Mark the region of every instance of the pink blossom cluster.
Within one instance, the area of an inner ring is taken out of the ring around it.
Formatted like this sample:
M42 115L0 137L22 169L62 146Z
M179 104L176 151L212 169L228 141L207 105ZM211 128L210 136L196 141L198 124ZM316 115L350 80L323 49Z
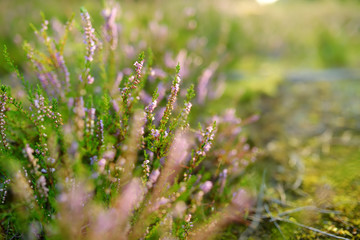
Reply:
M36 113L31 115L33 116L31 117L35 117L35 114L37 115L35 121L36 122L44 122L44 118L46 117L50 119L54 120L55 126L58 127L60 126L58 125L62 125L62 117L60 113L56 113L52 110L52 106L47 106L45 103L45 98L41 95L39 95L37 99L34 100L34 105L37 110Z
M42 34L41 38L42 37L46 45L50 45L51 43L50 37L48 37L46 32L48 29L49 22L48 20L44 20L41 26L40 33ZM38 34L36 30L35 34Z
M63 71L65 78L65 82L67 89L70 85L70 74L66 65L65 62L63 55L60 54L60 52L57 52L56 55L57 63L62 71Z
M98 41L95 35L95 30L92 26L92 25L88 11L84 11L80 13L82 18L84 29L84 42L86 45L85 64L85 68L83 74L79 76L79 78L81 82L85 80L89 84L93 84L95 78L91 76L90 71L90 64L93 60L94 55L95 51L97 48L97 43Z
M6 139L6 135L5 130L6 130L5 123L5 113L7 109L6 108L6 104L9 98L8 97L6 93L3 93L0 97L0 130L1 140L3 144L6 149L10 149L10 147Z
M48 28L48 24L49 24L48 20L44 20L44 21L41 26L43 27L41 29L40 32L43 32L47 30Z
M151 102L145 109L146 112L148 113L152 113L156 107L157 105L157 100L155 100Z
M7 192L7 188L11 180L10 179L6 179L3 183L3 188L0 188L0 194L2 194L1 203L4 204L5 202L5 201L7 194L8 190Z
M103 144L104 142L104 124L102 119L100 119L98 123L98 132L97 136L100 140L100 143Z
M157 105L157 100L152 101L146 108L145 106L145 116L146 120L148 120L153 121L155 118L153 112Z
M160 175L160 171L159 169L155 169L155 171L154 169L148 177L149 177L147 184L146 184L148 189L152 188L152 187L156 182Z
M43 197L47 197L48 195L49 190L46 186L46 177L45 179L44 175L41 175L38 180L37 183L40 194Z
M85 76L85 79L88 84L93 84L94 80L94 78L95 77L91 76L90 72L90 68L86 68L84 71L84 73L85 74L79 76L79 80L82 82L84 79L83 80L83 75Z
M189 103L185 103L185 107L182 112L181 114L184 116L188 116L191 110L192 104L191 102L187 102Z
M144 60L143 60L139 62L137 60L134 64L135 68L136 76L133 80L132 82L133 82L132 88L136 88L136 85L140 83L142 70L143 68Z
M175 102L176 102L177 95L179 91L179 86L181 82L181 79L179 75L177 75L175 80L172 86L171 87L171 92L168 100L169 104L170 110L173 110Z
M214 184L210 181L208 181L204 182L204 183L200 185L200 189L206 194L207 193L212 189L213 185Z
M196 153L200 156L205 156L206 154L210 149L212 145L212 142L214 138L215 132L214 134L214 130L212 126L209 126L203 134L202 132L202 144L200 148Z
M52 94L56 93L61 95L62 93L61 89L61 85L56 74L53 71L49 70L49 66L45 65L43 60L39 59L34 53L34 50L29 44L25 43L24 46L27 52L27 57L31 62L36 71L37 78L38 78L42 86L47 92ZM68 75L68 72L64 62L58 62L59 66L64 69L67 73ZM49 85L53 87L49 90ZM61 61L60 57L57 61ZM66 75L65 71L64 74ZM64 65L59 65L62 64Z
M179 75L179 73L175 78L173 82L171 87L171 91L170 95L168 99L168 102L165 109L164 114L161 120L161 125L164 126L168 121L170 117L171 113L174 108L174 105L176 101L181 81L181 79Z
M143 171L146 176L149 177L150 173L150 168L149 164L150 162L149 160L145 160L141 166L143 167Z
M36 99L34 99L33 107L34 106L35 107L34 112L31 116L32 119L35 125L37 125L40 133L40 139L42 139L42 150L44 150L40 153L44 156L46 155L48 151L47 144L44 139L47 138L47 134L45 132L46 128L44 125L45 117L46 117L53 120L56 128L63 124L62 121L62 117L60 113L56 113L52 110L52 106L47 106L45 103L45 99L42 95L38 95Z
M85 56L85 60L89 62L92 62L93 60L94 53L97 47L96 45L97 39L94 33L95 33L95 29L92 26L92 25L89 14L87 11L85 11L81 13L81 17L84 25L84 43L85 43L87 47L86 49L87 51Z
M105 23L103 27L104 33L106 39L110 44L110 46L111 50L115 50L117 45L118 39L118 30L117 25L115 21L116 19L116 15L118 11L118 7L114 7L110 9L106 9L102 11L102 14L105 20Z
M160 136L160 131L156 129L152 129L151 131L151 135L156 139L158 139Z

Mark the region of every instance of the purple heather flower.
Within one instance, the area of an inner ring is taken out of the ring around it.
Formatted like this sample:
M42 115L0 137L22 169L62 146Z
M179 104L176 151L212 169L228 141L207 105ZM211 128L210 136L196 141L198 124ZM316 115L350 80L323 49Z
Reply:
M95 35L94 34L95 30L92 26L92 25L89 14L86 10L85 12L82 12L81 15L84 27L84 42L87 46L87 52L85 58L85 60L89 62L93 61L93 56L95 51L97 47L96 46L97 39Z
M196 154L199 156L205 156L207 151L208 152L211 148L212 144L213 137L214 139L214 130L212 126L209 126L204 133L203 131L202 134L201 138L202 144L200 148L196 151ZM196 159L197 158L193 158L193 162L195 163Z
M94 82L94 78L90 75L90 70L89 68L90 64L93 60L94 53L97 47L97 43L98 41L95 35L95 30L92 26L92 24L90 20L90 17L87 11L85 11L81 13L81 14L84 30L84 42L86 45L85 64L86 68L83 73L79 78L81 82L86 80L88 84L92 84Z
M63 56L59 53L61 52L57 52L56 55L57 63L62 70L65 76L65 81L66 87L69 87L70 81L70 74L66 65L65 66L65 61Z
M186 223L187 222L190 222L192 217L191 213L190 215L189 213L185 218Z
M154 82L154 80L159 78L162 79L166 77L166 74L162 69L158 68L154 68L150 70L149 80L150 82Z
M150 181L153 185L155 183L160 175L160 170L158 169L156 169L152 171L149 177L149 183Z
M105 168L106 163L106 159L103 158L99 160L98 163L99 168L100 172L103 172Z
M184 116L190 115L189 114L191 110L192 104L193 103L187 102L189 103L185 103L185 108L184 108L182 113L180 113Z
M3 93L0 97L0 134L1 138L0 143L1 141L6 149L10 149L10 147L6 139L6 136L5 129L6 131L5 122L6 115L5 117L6 108L6 104L9 98L8 97L6 93Z
M141 166L143 167L143 171L148 178L150 174L150 168L149 164L150 162L149 160L145 160Z
M38 183L38 188L40 193L43 197L47 197L48 195L49 190L46 186L46 180L44 176L42 174L38 180L37 185Z
M236 124L240 124L241 123L241 119L237 117L236 116L236 110L232 108L231 109L227 109L224 115L222 120L225 122L230 123Z
M204 151L200 150L199 150L195 153L200 156L205 156L206 155Z
M41 32L43 32L47 30L48 28L48 24L49 24L48 20L44 20L43 24L42 22L42 27L40 31Z
M165 63L167 67L172 68L177 65L177 62L181 67L180 72L179 74L184 77L186 77L189 75L189 71L190 59L188 56L188 52L184 49L181 49L177 56L173 58L169 52L166 52L164 58Z
M153 112L157 105L157 100L155 100L149 104L145 109L146 112L150 114Z
M252 207L253 201L250 195L247 191L243 189L239 189L238 191L233 194L233 196L232 203L236 210L244 211Z
M112 100L112 105L114 109L117 113L121 110L120 109L119 105L116 100Z
M116 152L117 151L112 150L108 150L110 151L106 151L103 155L103 159L104 158L108 160L111 161L115 158Z
M106 39L110 44L110 46L111 50L115 50L117 46L118 38L118 30L116 22L115 24L116 16L117 13L120 7L116 6L110 9L106 9L102 11L102 14L105 20L105 23L103 27L104 33Z
M220 192L222 192L225 186L228 173L228 170L226 169L224 169L219 175L220 188Z
M137 60L134 64L136 73L136 77L133 82L134 86L133 84L132 88L135 88L137 84L141 83L140 82L142 69L143 68L144 60L140 61L142 62L137 62ZM130 82L130 79L129 80Z
M205 152L208 152L209 151L211 147L211 143L209 142L207 142L203 148Z
M165 97L167 88L166 88L162 82L160 82L157 87L159 96L158 97L157 101L158 99L158 103L159 102Z
M165 110L164 114L161 120L161 125L166 124L169 119L171 112L174 108L174 107L179 90L179 85L181 81L181 79L179 75L177 75L174 80L171 87L171 91L170 95L168 99L168 103Z
M161 198L156 201L158 202L155 202L151 208L151 211L155 211L159 209L162 206L170 202L170 200L168 198L162 197Z
M206 182L201 185L200 184L200 188L205 194L207 193L212 189L213 185L214 184L210 181L206 181Z
M151 135L155 138L159 138L160 136L160 131L156 129L152 129L151 131Z
M203 104L208 93L208 85L215 72L218 67L219 64L215 62L214 62L206 69L204 71L201 76L199 80L197 91L197 99L199 103L199 104Z

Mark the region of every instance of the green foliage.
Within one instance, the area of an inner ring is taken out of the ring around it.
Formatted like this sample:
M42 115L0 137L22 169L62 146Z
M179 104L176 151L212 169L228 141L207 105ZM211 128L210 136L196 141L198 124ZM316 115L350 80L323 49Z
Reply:
M175 68L175 75L171 84L152 74L153 68L159 69L155 62L152 50L148 50L149 61L141 51L132 71L118 72L117 80L113 78L111 63L117 65L120 60L115 57L116 48L108 47L112 42L96 35L86 8L81 8L86 51L79 53L82 59L69 65L63 54L67 51L65 45L73 18L64 25L65 31L56 42L51 34L49 23L43 15L42 30L33 29L47 51L38 50L25 41L23 46L33 67L36 89L31 86L11 60L5 46L4 55L10 67L22 81L28 97L12 97L10 87L2 85L0 91L1 164L6 158L10 163L0 165L1 189L0 195L3 220L0 224L7 237L13 237L19 234L28 237L50 238L97 239L99 235L107 239L128 235L128 239L153 239L174 236L180 239L201 238L203 233L195 230L209 223L208 218L219 213L230 219L245 219L242 208L250 208L251 205L238 205L229 199L215 203L217 196L212 188L227 188L225 176L207 173L202 165L207 157L215 159L219 156L210 152L213 145L220 149L222 144L215 144L214 137L217 126L235 127L221 119L219 124L213 123L203 131L193 131L188 119L195 95L195 86L191 84L185 96L180 96L180 63ZM222 164L222 168L229 168L228 175L238 178L229 159L227 164ZM159 84L148 103L144 97L155 88L151 84ZM225 221L219 229L213 230L214 234L222 231L229 222ZM162 70L167 78L173 69ZM251 154L252 149L245 149L242 154ZM183 108L178 105L179 99L184 102ZM169 90L159 90L165 85ZM231 144L224 150L231 151ZM207 204L213 204L210 212ZM110 62L105 56L113 58Z
M315 1L306 3L300 1L282 2L269 6L256 6L251 1L199 2L160 2L126 1L121 3L121 12L117 4L108 2L99 15L100 2L88 2L80 9L83 19L71 13L78 2L31 2L31 6L6 1L3 15L7 23L0 26L1 35L9 50L4 47L4 63L0 67L0 73L16 73L2 76L1 82L12 86L1 86L1 107L0 180L0 222L3 238L113 239L128 234L130 239L158 239L162 238L195 239L210 238L219 233L218 239L238 239L240 235L253 239L326 239L326 233L348 238L358 238L358 183L356 171L358 167L350 158L357 150L346 151L343 145L337 153L331 144L325 142L320 151L313 146L323 142L323 138L315 138L300 149L299 144L305 137L304 126L322 124L326 129L330 125L329 116L294 114L284 109L296 100L283 79L292 69L320 67L329 68L358 67L359 33L353 29L358 19L359 6L354 2ZM335 136L339 128L357 131L356 116L344 125L342 117L347 111L353 111L353 100L337 113ZM264 119L249 131L245 126L258 117L238 119L232 107L247 115L261 110ZM262 186L257 205L254 197L234 197L244 189L253 196L261 183L264 169L268 170L267 186ZM36 24L28 26L28 16L38 16L31 8L44 10L39 19L33 20ZM327 109L338 104L307 102L308 106ZM326 86L313 95L300 98L303 103L325 92ZM263 149L260 160L253 165L259 142ZM14 74L20 79L25 91L11 81ZM297 156L305 153L305 173ZM320 206L325 209L300 210L307 205ZM288 98L276 101L282 92L288 92ZM335 142L350 138L345 131L344 137L335 138ZM27 12L16 19L13 11ZM183 158L177 149L187 157L180 163L172 160ZM216 222L215 216L223 216L223 222ZM318 197L320 191L330 202ZM283 125L290 131L282 132ZM86 39L85 45L78 39ZM332 150L325 154L330 145ZM268 213L263 206L269 206Z
M346 66L347 64L347 50L344 42L340 42L342 41L339 37L335 36L327 30L325 29L321 31L320 31L318 39L318 51L321 62L327 67L337 67Z

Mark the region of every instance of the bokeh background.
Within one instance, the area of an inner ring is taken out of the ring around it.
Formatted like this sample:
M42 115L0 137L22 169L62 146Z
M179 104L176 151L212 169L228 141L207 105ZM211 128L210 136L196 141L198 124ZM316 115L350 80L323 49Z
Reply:
M360 2L356 0L288 0L269 1L262 0L184 1L118 1L121 10L118 18L119 40L120 48L118 57L124 66L129 66L141 50L153 49L155 63L161 67L170 68L179 61L182 66L182 75L187 86L192 82L205 89L205 94L197 97L198 106L194 108L193 121L234 109L239 116L259 115L260 119L246 129L253 143L262 150L258 160L242 179L245 184L258 191L265 171L265 189L263 194L274 211L284 206L330 208L342 213L335 216L314 211L301 210L292 214L298 221L325 231L339 234L340 229L352 234L360 230L360 162L360 82ZM106 1L65 0L61 1L39 0L1 0L0 5L0 37L1 47L6 44L11 57L30 81L35 80L22 45L25 40L37 45L36 37L30 23L40 29L42 20L41 13L49 20L54 32L61 31L61 25L75 13L74 38L80 38L80 6L86 7L92 17L95 28L101 31L100 27L103 22L102 11L107 5ZM21 95L21 86L8 69L4 59L0 57L0 81L16 88L14 94ZM262 224L256 235L260 238L271 232L275 239L280 236L273 224ZM72 59L66 59L77 49L75 45L64 53L66 61L71 63ZM313 232L304 230L297 235L302 239L311 236ZM296 231L285 224L281 229L291 232Z

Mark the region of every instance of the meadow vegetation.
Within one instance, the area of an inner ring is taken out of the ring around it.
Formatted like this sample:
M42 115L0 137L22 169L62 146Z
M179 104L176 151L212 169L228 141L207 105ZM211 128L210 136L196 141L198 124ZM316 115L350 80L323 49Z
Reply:
M229 1L220 4L215 1L155 2L151 4L142 1L106 2L68 2L62 11L42 1L20 4L3 1L0 5L10 10L7 16L15 21L0 27L2 46L0 104L0 211L1 237L5 239L307 239L357 239L360 235L359 209L358 138L357 105L352 105L360 89L357 83L360 45L358 4L354 1L286 1L264 7L249 1ZM14 18L22 12L25 18Z

